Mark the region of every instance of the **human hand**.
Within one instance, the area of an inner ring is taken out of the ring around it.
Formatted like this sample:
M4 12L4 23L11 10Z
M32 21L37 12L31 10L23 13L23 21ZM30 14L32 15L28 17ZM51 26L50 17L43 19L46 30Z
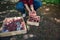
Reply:
M29 16L32 17L36 16L36 11L34 10L29 12Z
M33 13L36 17L36 11L34 10L32 10L32 15Z

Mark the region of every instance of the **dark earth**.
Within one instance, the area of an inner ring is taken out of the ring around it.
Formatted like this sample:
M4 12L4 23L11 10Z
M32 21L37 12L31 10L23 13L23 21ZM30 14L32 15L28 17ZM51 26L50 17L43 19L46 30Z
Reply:
M37 26L32 26L28 25L30 26L30 30L25 34L12 36L8 37L0 37L0 40L11 40L9 39L13 38L13 40L60 40L60 35L59 37L60 33L60 21L58 22L59 21L55 20L55 18L59 20L60 20L60 9L60 5L48 4L47 5L43 5L42 7L37 10L37 15L41 16L41 19L40 26L36 27ZM7 17L11 17L20 16L20 13L18 12L13 11L15 12L10 12L8 11L5 13L0 14L0 27L1 25L3 20ZM3 11L4 11L8 9L2 7L1 9L0 7L0 12ZM31 34L35 36L31 37L28 35L32 35ZM26 38L25 39L26 36L25 35L29 36ZM10 5L7 5L4 7L8 6ZM47 10L48 11L45 10L46 8ZM24 36L25 36L25 37L24 38Z

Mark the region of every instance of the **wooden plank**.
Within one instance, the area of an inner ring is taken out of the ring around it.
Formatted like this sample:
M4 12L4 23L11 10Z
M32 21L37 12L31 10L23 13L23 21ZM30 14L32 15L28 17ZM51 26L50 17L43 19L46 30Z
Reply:
M16 35L23 34L27 33L27 29L25 24L24 29L24 30L15 31L7 32L0 33L0 37L11 36ZM4 22L2 25L2 30L4 26ZM13 18L15 18L14 16ZM22 18L21 16L20 18ZM6 17L6 19L7 19L7 18Z
M20 30L22 31L16 31L8 32L0 33L0 37L11 36L15 35L24 34L28 31L25 30Z
M39 22L33 22L27 21L28 26L29 25L32 25L39 26Z

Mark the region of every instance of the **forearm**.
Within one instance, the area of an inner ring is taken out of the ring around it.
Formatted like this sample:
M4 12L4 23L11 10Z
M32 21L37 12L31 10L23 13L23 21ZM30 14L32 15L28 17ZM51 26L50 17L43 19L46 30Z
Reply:
M30 12L30 9L27 4L24 4L28 12L29 10Z
M33 3L32 5L30 5L31 10L33 11L34 9Z

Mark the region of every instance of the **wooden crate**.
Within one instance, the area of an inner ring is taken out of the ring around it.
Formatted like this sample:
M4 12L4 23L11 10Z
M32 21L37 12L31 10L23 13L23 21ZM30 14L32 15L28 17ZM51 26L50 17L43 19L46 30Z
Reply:
M10 36L22 34L28 33L27 32L26 26L24 21L23 19L24 25L24 30L19 30L7 32L2 32L0 33L0 37ZM5 24L3 20L2 29L3 31L4 24ZM24 19L21 17L12 17L12 19L15 18L21 18ZM9 19L11 18L7 18L4 20Z
M39 26L39 22L33 22L27 21L28 26L29 25L32 25Z
M31 22L30 20L29 22L30 18L27 20L27 24L30 25L32 25L39 26L40 18L40 16L38 16L35 17L38 18L39 17L39 21L37 22L37 19L35 19L36 21L34 21L34 20L33 18Z

